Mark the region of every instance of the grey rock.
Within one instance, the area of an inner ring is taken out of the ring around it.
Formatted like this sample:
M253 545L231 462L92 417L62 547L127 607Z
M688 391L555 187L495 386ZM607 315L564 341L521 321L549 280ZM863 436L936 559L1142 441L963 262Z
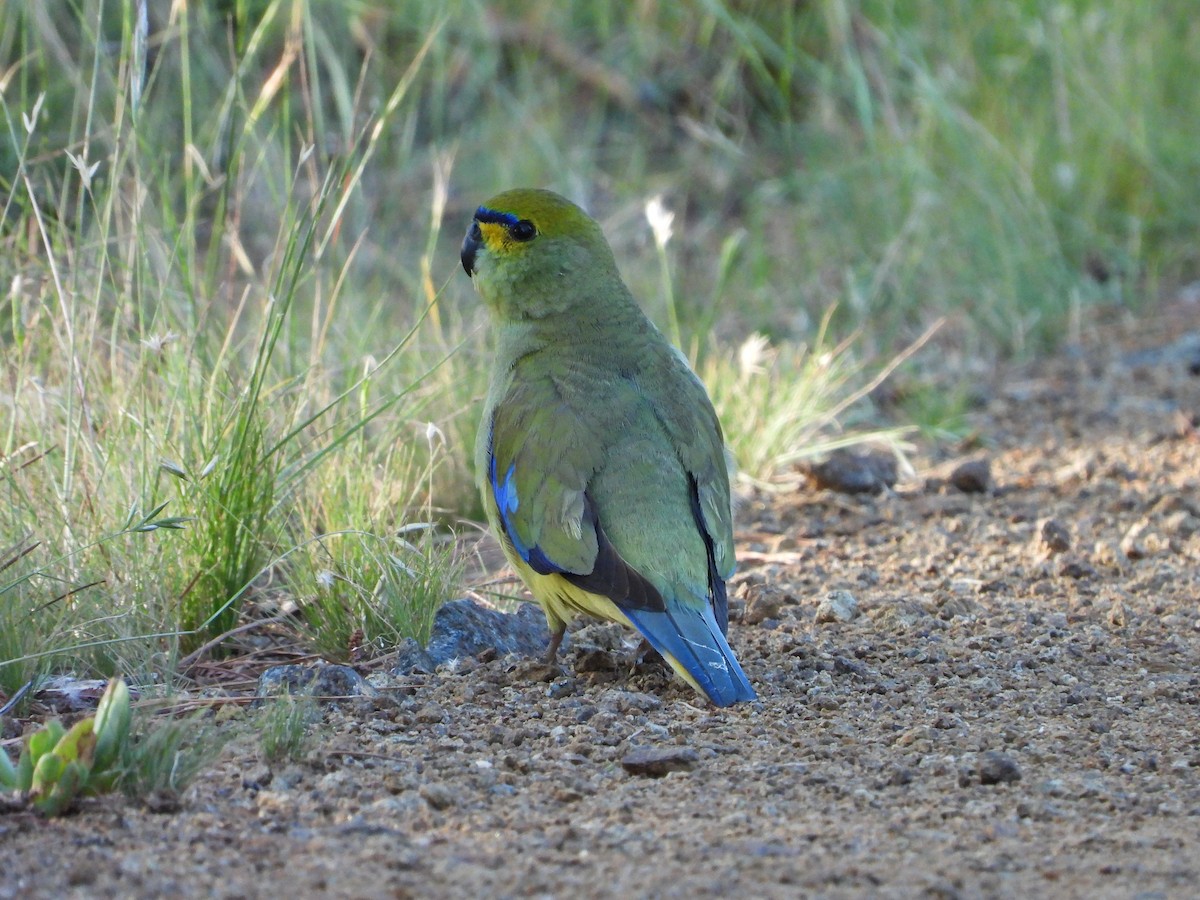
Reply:
M438 665L414 638L405 638L396 649L396 661L390 671L394 676L403 676L416 673L423 674L433 674Z
M1182 367L1192 374L1200 373L1200 332L1190 332L1181 336L1171 343L1147 349L1143 349L1124 354L1120 359L1121 364L1130 368Z
M501 655L511 653L526 656L535 656L544 652L549 640L549 634L543 614L535 604L524 604L514 613L506 613L486 607L472 600L462 599L446 603L438 610L430 639L425 652L435 667L454 659L475 656L491 647Z
M285 694L305 695L320 699L337 699L353 697L374 697L378 693L362 676L349 666L320 663L312 666L290 665L274 666L264 671L260 677L255 695L261 698Z

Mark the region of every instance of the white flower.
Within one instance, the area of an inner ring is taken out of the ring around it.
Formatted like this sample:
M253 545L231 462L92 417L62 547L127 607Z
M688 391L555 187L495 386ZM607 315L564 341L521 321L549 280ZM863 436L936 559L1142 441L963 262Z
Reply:
M426 423L425 428L425 439L430 446L434 445L435 440L442 445L446 445L446 437L443 431L434 423L431 421Z
M155 354L161 354L166 346L178 340L180 335L172 331L162 335L152 335L146 338L141 341L142 345Z
M759 374L765 371L770 347L768 339L760 333L755 333L746 338L740 346L738 352L738 359L739 369L743 375Z
M99 161L89 166L85 157L77 156L69 151L65 151L72 164L78 171L85 190L90 190L93 176L100 166L101 162Z
M45 97L44 91L37 99L31 113L27 114L22 112L23 123L27 133L32 134L36 126Z
M655 242L661 248L665 247L672 235L672 227L675 214L666 209L661 195L655 195L645 205L645 216L652 230Z

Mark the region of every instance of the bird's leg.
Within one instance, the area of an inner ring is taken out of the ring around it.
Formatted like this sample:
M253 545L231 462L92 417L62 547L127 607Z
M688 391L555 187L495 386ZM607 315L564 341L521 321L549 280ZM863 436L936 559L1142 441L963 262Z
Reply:
M634 664L635 668L643 661L646 655L655 649L647 639L643 637L634 654Z
M565 635L566 627L566 623L560 623L551 634L550 640L543 660L546 665L551 666L555 666L557 653Z
M638 667L641 666L648 654L659 655L652 645L647 639L643 637L633 656L632 663L629 673L630 676L636 674Z

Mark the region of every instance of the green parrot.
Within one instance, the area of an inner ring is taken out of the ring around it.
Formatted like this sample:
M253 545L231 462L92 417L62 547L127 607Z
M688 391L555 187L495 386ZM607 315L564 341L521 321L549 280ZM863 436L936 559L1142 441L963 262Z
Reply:
M641 311L621 277L600 226L576 205L548 190L518 189L504 192L477 209L462 246L461 263L491 313L496 333L496 353L476 450L476 466L485 509L507 557L543 609L552 635L546 661L553 662L568 622L580 613L634 627L680 676L718 707L757 697L728 643L726 581L735 569L729 477L721 428L706 390L685 361Z

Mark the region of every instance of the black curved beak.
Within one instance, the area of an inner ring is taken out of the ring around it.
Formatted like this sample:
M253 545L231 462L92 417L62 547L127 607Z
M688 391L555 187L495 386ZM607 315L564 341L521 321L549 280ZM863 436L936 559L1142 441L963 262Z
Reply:
M483 242L481 230L478 222L473 222L463 241L460 257L465 272L471 277L474 273L474 266L477 253Z

